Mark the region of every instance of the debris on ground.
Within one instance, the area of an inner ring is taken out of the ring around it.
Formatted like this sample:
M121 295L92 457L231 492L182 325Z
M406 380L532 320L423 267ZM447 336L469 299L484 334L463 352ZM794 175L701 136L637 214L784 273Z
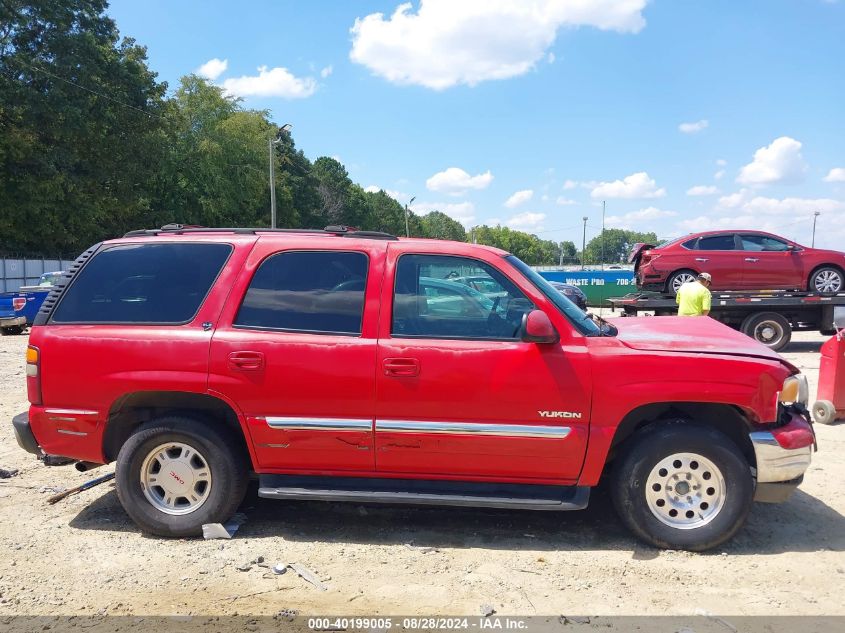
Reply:
M54 455L45 455L43 458L44 465L52 467L57 466L62 466L71 464L77 461L76 459L72 458Z
M281 575L286 573L288 567L287 563L282 563L280 562L272 567L272 572L277 575Z
M213 523L203 524L202 528L203 532L203 537L205 540L224 539L231 539L242 524L246 522L246 515L240 513L236 513L225 523Z
M89 489L111 480L115 478L115 473L110 473L85 482L78 486L56 494L48 498L47 501L50 504L54 504L67 497Z
M243 572L249 571L253 566L268 567L264 562L265 560L263 556L258 556L237 566L236 569Z
M0 479L6 479L11 478L15 476L19 473L19 469L10 469L0 468Z
M310 570L305 566L298 563L289 563L288 567L306 581L313 585L321 591L327 591L328 587Z
M414 551L418 551L422 553L440 552L437 548L429 546L418 546L414 545L412 540L412 542L406 543L403 545L408 549Z
M562 615L558 619L560 623L565 625L570 624L581 624L581 625L590 623L590 617L584 616L567 616Z
M480 606L480 612L483 617L488 617L497 612L491 605L485 603Z

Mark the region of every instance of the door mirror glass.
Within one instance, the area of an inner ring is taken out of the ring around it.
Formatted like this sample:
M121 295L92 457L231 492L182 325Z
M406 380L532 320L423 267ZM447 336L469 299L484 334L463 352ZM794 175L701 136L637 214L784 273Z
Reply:
M558 342L559 336L548 316L542 310L533 310L524 315L522 340L526 342L531 342L541 344L552 344Z

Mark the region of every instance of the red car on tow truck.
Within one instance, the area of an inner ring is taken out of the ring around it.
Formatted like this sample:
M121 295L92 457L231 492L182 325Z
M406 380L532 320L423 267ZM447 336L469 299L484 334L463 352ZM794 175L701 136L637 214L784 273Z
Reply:
M801 483L815 440L807 415L807 382L798 369L767 348L715 321L679 318L603 320L586 315L522 261L499 249L465 243L411 239L334 227L312 232L257 229L190 229L171 225L95 245L80 257L43 304L31 332L26 365L29 410L13 420L18 443L30 453L75 457L85 468L116 461L117 495L130 517L146 532L166 536L199 535L203 523L225 521L242 501L251 472L259 478L259 496L274 499L319 499L560 510L585 508L592 488L606 477L618 514L635 535L655 546L703 551L729 540L742 526L755 500L782 501ZM447 279L454 270L472 270L496 287L496 299L485 301L424 282Z

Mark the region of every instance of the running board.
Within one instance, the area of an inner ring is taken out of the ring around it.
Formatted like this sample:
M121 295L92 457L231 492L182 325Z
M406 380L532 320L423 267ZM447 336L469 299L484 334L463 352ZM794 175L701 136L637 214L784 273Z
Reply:
M507 484L422 480L365 478L313 477L282 475L260 475L258 496L263 498L293 500L343 501L369 503L432 505L563 511L584 509L588 506L590 487Z

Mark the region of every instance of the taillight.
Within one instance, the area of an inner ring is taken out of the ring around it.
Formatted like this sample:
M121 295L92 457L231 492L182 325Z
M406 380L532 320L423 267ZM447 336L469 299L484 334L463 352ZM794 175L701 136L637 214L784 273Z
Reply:
M31 345L27 347L26 356L26 375L28 400L34 405L42 405L41 384L41 368L40 364L41 360L40 351L37 347Z

